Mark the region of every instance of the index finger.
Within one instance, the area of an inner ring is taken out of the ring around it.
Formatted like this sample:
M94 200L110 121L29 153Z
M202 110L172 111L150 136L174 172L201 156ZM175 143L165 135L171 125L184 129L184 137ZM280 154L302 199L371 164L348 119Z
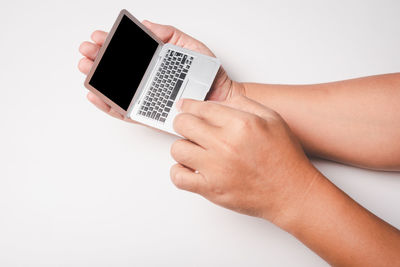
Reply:
M230 107L219 104L214 102L206 101L200 101L192 99L181 99L177 104L177 108L182 112L189 113L195 115L195 116L207 121L211 124L215 126L223 126L231 122L232 118L240 116L243 112Z

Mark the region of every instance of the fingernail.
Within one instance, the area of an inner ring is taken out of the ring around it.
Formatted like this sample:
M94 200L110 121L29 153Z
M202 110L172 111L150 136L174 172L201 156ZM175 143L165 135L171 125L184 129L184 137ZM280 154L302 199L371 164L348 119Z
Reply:
M179 100L176 104L176 108L179 112L183 111L181 110L183 103L183 99L179 99Z

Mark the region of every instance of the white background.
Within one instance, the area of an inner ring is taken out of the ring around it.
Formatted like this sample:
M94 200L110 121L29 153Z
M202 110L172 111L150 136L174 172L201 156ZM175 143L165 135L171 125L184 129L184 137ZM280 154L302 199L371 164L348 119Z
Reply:
M173 162L169 154L170 145L176 138L165 134L119 121L107 116L88 103L83 85L84 76L77 71L79 43L88 39L94 29L110 29L120 9L125 8L139 18L174 25L204 42L216 53L231 76L235 80L271 83L317 83L375 74L400 71L400 1L318 1L222 1L210 0L186 1L114 1L0 1L0 266L326 266L325 262L295 239L268 222L234 213L214 205L196 195L177 190L169 180L169 169ZM400 227L400 174L369 171L315 159L316 166L336 184L364 206L396 227Z

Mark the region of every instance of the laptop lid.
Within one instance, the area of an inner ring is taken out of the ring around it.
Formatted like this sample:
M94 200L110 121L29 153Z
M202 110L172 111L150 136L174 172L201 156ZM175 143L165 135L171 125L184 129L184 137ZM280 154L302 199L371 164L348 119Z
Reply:
M150 63L157 56L156 52L164 43L152 33L126 10L122 10L112 28L99 52L91 69L85 81L85 86L103 99L108 104L120 113L126 116L129 109L132 104L136 92L143 84L152 68Z

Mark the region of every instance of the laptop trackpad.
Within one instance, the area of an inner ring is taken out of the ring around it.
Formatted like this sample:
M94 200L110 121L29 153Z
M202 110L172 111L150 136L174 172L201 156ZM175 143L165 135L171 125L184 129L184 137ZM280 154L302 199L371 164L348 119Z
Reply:
M181 98L187 98L199 100L204 100L208 92L208 86L198 82L195 80L193 80L189 79L185 87L184 91L181 96Z

